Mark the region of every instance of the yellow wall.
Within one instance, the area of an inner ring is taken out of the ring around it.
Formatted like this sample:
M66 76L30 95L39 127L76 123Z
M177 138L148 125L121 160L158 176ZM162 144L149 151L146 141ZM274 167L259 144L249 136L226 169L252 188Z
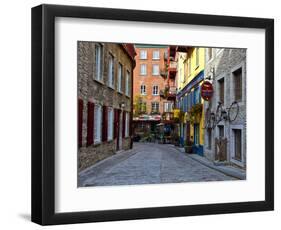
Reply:
M203 70L204 70L205 64L205 49L203 48L191 48L188 50L187 59L185 62L185 68L187 73L186 77L186 81L183 83L183 87L186 85ZM196 64L196 49L198 49L199 57L199 65ZM191 66L189 69L188 64L189 64L188 59L190 59ZM188 70L191 70L189 74Z
M177 69L176 84L178 89L180 90L182 89L184 85L183 86L185 75L186 75L185 70L185 62L187 55L186 53L181 52L177 52L176 60L177 62Z
M190 48L188 51L186 58L184 62L184 67L185 71L184 78L183 80L181 75L181 79L178 79L178 87L182 89L195 77L203 70L204 70L205 64L205 49L203 48ZM199 126L200 132L199 140L199 144L202 145L204 144L204 128L203 130L204 123L204 119L205 119L203 111L202 110L202 114ZM192 136L194 142L194 128L193 124L190 124L190 136ZM198 52L199 56L198 58L199 62L197 66L196 59L196 49L198 49ZM201 97L201 102L203 105L203 100ZM190 63L190 67L188 66ZM199 83L202 84L202 83L203 82Z

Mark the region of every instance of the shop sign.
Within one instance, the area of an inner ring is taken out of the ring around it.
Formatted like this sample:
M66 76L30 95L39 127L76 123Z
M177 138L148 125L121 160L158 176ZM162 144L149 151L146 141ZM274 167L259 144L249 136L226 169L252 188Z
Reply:
M201 86L201 96L204 100L208 101L212 98L214 90L213 89L213 84L212 86L211 82L207 81L204 81Z

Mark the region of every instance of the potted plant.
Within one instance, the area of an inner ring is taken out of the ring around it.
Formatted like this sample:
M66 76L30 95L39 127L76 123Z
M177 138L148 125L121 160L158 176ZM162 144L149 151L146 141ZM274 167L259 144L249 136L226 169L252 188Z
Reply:
M192 150L193 142L189 140L186 140L184 147L186 153L187 153L191 154L192 152Z

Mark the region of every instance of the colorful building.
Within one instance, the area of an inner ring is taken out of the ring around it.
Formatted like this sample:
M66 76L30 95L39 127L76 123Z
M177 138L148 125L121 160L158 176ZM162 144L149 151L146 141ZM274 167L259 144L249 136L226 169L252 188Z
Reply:
M157 126L161 122L164 112L171 110L171 106L169 101L160 97L161 93L161 90L165 88L167 79L162 76L163 71L165 68L165 59L167 58L167 54L168 46L158 45L135 45L136 55L135 59L136 63L133 76L134 80L133 88L134 106L134 112L133 121L134 133L142 136L151 133L155 133Z
M178 69L177 86L178 90L177 95L177 106L181 112L180 126L179 124L180 144L183 146L189 142L189 145L192 144L192 152L203 156L204 134L204 124L203 101L200 94L201 89L201 85L204 79L205 52L205 48L189 47L176 47L175 51L177 54Z

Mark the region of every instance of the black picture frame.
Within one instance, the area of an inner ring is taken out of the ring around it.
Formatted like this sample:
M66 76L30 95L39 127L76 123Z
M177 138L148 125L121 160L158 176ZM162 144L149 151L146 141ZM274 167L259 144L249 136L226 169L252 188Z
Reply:
M117 9L53 5L41 5L32 8L32 210L32 221L42 225L65 224L91 222L124 220L150 218L155 218L217 214L274 210L274 204L274 20L272 19L208 15L164 12ZM148 208L126 209L116 210L61 213L55 213L55 90L55 25L55 17L63 17L97 19L119 20L145 22L202 25L265 29L265 143L265 201L211 204Z

